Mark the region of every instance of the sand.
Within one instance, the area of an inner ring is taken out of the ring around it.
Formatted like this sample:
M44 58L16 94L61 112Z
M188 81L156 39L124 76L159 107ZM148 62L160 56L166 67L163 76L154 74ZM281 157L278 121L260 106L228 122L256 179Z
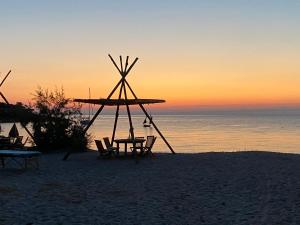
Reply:
M139 164L135 164L133 160L127 159L105 160L96 160L97 152L90 152L79 154L72 154L67 162L61 160L64 154L55 154L43 155L40 160L41 168L37 170L31 169L24 171L12 169L0 169L0 225L6 225L41 224L45 225L74 224L217 224L268 224L273 225L300 224L300 155L259 152L184 154L173 155L169 154L157 154L155 158L147 158L140 160Z

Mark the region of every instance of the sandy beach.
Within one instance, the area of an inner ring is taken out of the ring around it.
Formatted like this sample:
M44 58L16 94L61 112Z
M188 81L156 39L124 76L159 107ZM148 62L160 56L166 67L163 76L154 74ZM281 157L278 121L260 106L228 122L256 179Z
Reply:
M63 154L53 154L43 155L40 160L41 166L39 170L30 169L26 171L11 169L0 169L0 197L1 210L0 225L51 224L63 225L72 224L241 224L300 224L300 155L258 152L216 153L188 154L157 154L155 158L144 158L136 165L133 160L127 159L105 160L96 160L97 152L87 152L89 153L74 154L65 162L61 160Z

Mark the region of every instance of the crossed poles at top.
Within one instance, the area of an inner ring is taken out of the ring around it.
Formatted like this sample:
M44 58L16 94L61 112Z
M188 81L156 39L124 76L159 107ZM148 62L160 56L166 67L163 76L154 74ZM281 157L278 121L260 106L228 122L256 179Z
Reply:
M34 142L34 138L32 134L28 129L22 122L21 125L24 129L25 129L28 134L32 139ZM0 90L0 95L7 105L8 105L10 104L2 92ZM10 69L9 71L4 78L0 84L0 89L1 87L9 75L10 75L11 71Z
M9 75L10 75L11 71L12 70L9 70L5 77L3 79L1 83L0 84L0 89L1 87ZM9 105L9 102L8 101L2 92L0 90L0 95L5 102L5 103Z
M121 97L122 87L126 93L125 82L128 86L128 83L125 78L131 70L132 68L138 60L138 58L135 58L135 59L129 67L128 68L129 62L129 56L126 57L125 65L123 67L123 63L122 56L120 56L120 69L117 65L115 61L110 54L108 54L109 58L110 58L114 65L117 69L121 76L121 78L109 95L108 94L107 99L110 99L116 90L119 86L121 83L121 90L119 95L119 99ZM88 125L85 127L84 132L85 134L87 131L93 123L94 121L104 108L104 105L101 105L101 106L94 116L93 117Z

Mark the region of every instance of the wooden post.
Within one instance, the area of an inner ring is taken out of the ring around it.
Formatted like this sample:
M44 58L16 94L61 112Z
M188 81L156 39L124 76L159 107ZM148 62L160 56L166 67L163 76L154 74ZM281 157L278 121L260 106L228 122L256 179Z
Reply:
M109 57L113 63L115 67L116 67L120 74L122 74L122 72L117 65L114 60L111 56L112 55L108 54Z
M11 72L11 70L9 70L9 71L4 78L0 84L0 88L1 87ZM3 99L5 102L5 103L9 105L9 102L8 101L1 91L0 90L0 94Z
M1 97L2 97L5 102L5 103L9 105L9 102L8 101L2 93L1 91L0 93Z
M171 146L160 131L156 125L153 121L153 117L152 119L152 124L165 143L174 155L175 153L175 152ZM128 82L125 79L124 83L125 82L132 94L135 98L136 99L138 99ZM147 112L142 104L139 104L140 107L149 120L151 119L151 118Z
M152 119L152 124L163 140L166 144L173 154L175 154L175 152L171 146L160 131L156 125L153 121ZM151 118L147 112L142 104L139 104L139 105L144 113L148 118L150 121L151 119Z
M28 129L25 124L21 123L20 122L21 125L32 139L35 143L37 146L35 139L34 141L34 137Z
M135 58L134 62L132 63L128 69L129 70L126 70L124 77L125 78L135 64L138 60L138 58Z
M130 111L129 106L127 103L127 94L126 90L125 83L123 84L124 86L124 92L126 105L128 117L130 126L130 130L131 138L133 145L133 153L136 160L137 163L137 154L135 142L134 130L132 120Z
M0 84L0 88L2 85L5 81L11 72L11 70L9 70L9 71L4 78Z
M119 115L119 109L120 105L117 105L117 107L115 117L113 132L111 142L111 144L112 146L114 141L115 135L117 124L118 119ZM120 99L122 94L122 90L124 86L123 82L121 85L118 99Z
M131 139L135 140L134 139L134 134L133 130L134 130L132 122L131 114L130 109L128 104L126 104L127 111L129 120L130 127ZM125 86L124 84L124 89L125 101L125 103L127 99L127 95Z
M122 56L120 56L120 62L121 72L123 73L124 72L123 69Z
M126 73L127 68L128 64L129 56L127 56L126 59L125 67L123 72Z

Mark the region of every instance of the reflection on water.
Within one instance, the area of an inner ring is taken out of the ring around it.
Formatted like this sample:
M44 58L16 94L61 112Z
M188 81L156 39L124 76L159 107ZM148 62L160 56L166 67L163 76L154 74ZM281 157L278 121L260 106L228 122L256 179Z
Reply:
M154 121L158 126L176 152L195 152L218 151L233 151L256 150L300 153L300 117L294 116L263 116L245 115L241 116L233 115L158 115L154 117ZM99 139L105 136L111 137L114 119L114 115L101 115L95 122L89 131L92 133L93 137ZM134 115L133 120L136 136L158 135L154 128L144 128L142 124L145 117L141 115ZM127 116L120 116L116 136L122 138L128 137L129 133L129 124ZM159 136L155 145L155 150L164 151L168 151L167 147ZM6 134L9 130L12 124L2 124L2 128ZM27 136L25 132L20 130L23 135Z

